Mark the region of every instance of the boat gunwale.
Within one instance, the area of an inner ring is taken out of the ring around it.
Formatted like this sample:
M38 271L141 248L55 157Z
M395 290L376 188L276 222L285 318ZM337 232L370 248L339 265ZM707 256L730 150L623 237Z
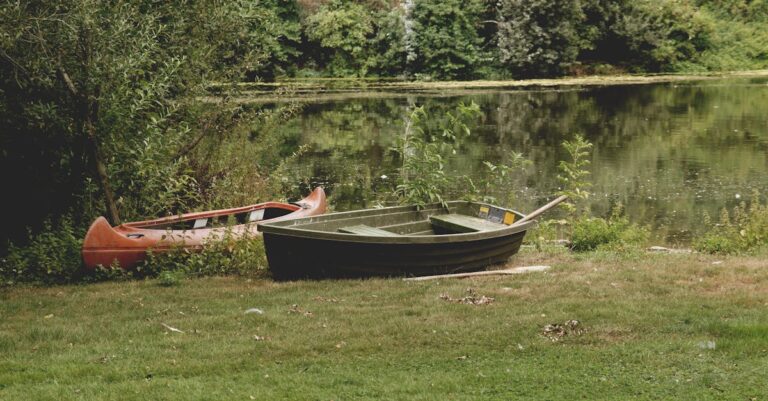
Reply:
M152 228L156 225L177 223L204 218L211 218L232 215L270 208L275 208L288 210L292 213L303 209L302 207L294 204L271 201L267 202L234 208L197 212L192 212L179 215L170 216L147 220L123 223L113 228L127 228L147 230L155 230L168 231L164 228ZM245 225L259 223L257 222L246 222L234 225ZM182 231L176 229L172 231Z
M504 226L495 230L450 234L403 235L397 236L374 236L300 228L305 224L321 223L327 221L342 220L350 218L371 217L392 212L420 212L434 210L445 210L441 203L427 204L421 208L414 206L397 206L378 209L367 209L333 213L284 221L261 224L256 228L266 236L271 235L318 239L329 241L364 243L411 244L421 244L467 242L513 235L524 231L536 225L536 221L529 221L516 226ZM447 202L447 206L488 206L514 213L521 218L526 216L514 210L480 202L458 201Z

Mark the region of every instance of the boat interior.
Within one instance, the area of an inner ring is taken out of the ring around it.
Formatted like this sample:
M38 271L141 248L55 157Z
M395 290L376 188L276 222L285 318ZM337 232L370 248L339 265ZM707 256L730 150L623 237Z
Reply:
M308 222L297 224L294 228L317 231L342 233L378 237L440 235L490 231L504 228L523 217L521 214L488 205L464 202L451 203L447 209L438 205L417 210L413 208L395 208L344 213L333 215L314 217ZM290 226L287 222L283 225Z
M294 209L289 209L277 207L266 207L239 213L224 214L205 218L187 219L163 222L158 224L154 224L135 226L139 228L165 230L187 230L209 228L217 228L252 223L258 223L259 221L268 220L287 215L295 211Z

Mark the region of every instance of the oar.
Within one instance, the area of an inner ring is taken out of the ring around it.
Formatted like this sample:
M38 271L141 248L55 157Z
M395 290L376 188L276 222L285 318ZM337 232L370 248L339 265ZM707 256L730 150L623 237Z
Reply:
M567 195L562 195L554 200L525 216L525 217L510 226L516 226L533 219L567 199Z

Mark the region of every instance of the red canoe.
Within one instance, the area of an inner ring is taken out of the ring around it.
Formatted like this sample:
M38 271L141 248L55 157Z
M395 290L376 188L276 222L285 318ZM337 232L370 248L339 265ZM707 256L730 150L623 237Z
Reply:
M92 269L98 266L109 266L116 260L122 269L129 269L146 258L146 252L150 249L154 252L162 252L174 247L180 246L190 249L201 249L207 239L221 238L229 230L230 235L237 237L248 234L259 235L256 228L257 224L323 214L326 209L326 197L322 188L318 187L309 196L298 202L290 204L286 203L270 202L230 209L191 213L152 220L125 223L113 228L104 217L97 218L90 227L83 242L82 255L85 266Z

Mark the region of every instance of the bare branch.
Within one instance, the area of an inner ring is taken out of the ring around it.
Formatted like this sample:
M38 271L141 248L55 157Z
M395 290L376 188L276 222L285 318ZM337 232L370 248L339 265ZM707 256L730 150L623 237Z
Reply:
M79 94L74 84L66 72L63 67L59 66L58 70L62 78L69 90L72 94L73 96L77 97Z

